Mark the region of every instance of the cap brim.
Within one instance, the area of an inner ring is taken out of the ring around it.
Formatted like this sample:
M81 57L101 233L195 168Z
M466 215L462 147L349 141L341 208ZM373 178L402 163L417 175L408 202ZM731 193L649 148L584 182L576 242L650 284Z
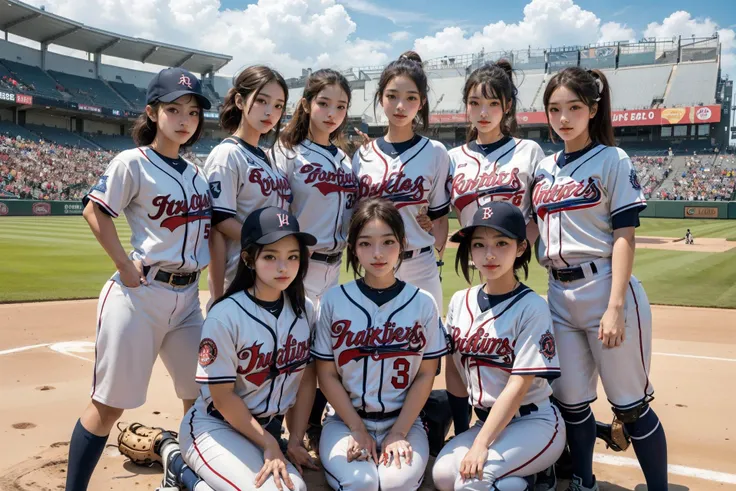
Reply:
M265 235L255 242L261 245L266 245L274 243L288 236L294 236L303 243L308 246L314 246L318 240L312 235L305 232L297 232L282 231L278 232L273 232Z
M203 109L209 110L211 107L211 102L203 95L193 91L187 90L180 91L176 91L165 95L158 98L159 101L166 103L170 103L183 96L187 95L191 95L195 97L198 101L200 105Z
M465 227L456 232L450 237L449 241L455 243L459 243L463 241L466 237L471 237L474 231L478 227L483 227L490 228L499 232L505 236L512 239L518 240L522 238L501 227L486 225L475 225L471 226Z

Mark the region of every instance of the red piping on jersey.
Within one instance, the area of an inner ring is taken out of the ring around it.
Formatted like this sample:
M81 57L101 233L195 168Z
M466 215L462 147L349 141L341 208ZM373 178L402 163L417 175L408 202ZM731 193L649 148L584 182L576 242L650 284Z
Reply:
M559 430L559 418L556 407L552 406L555 416L555 427L553 435L549 441L541 451L529 460L517 468L513 469L502 475L497 478L497 481L517 472L523 468L529 465L540 457L551 446L555 439Z
M641 359L642 365L646 379L646 383L644 391L644 395L646 399L647 394L647 390L650 384L647 372L646 367L643 349L642 334L639 306L638 301L631 282L629 282L629 286L634 300L637 317L638 330L639 334L640 352Z
M110 206L101 199L89 194L88 196L91 201L97 202L102 205L115 216L113 217L117 219L118 215Z
M481 407L483 407L481 399L482 399L483 392L482 383L482 379L480 371L480 366L476 365L478 381L479 388L478 403Z
M478 177L481 165L482 165L478 159L472 156L466 151L467 145L468 144L466 144L461 147L461 151L464 153L478 164L478 169L476 173L476 178Z
M385 169L384 171L384 175L382 179L382 183L385 183L386 181L387 176L388 172L388 165L387 161L381 154L378 148L375 143L375 140L373 140L372 143L374 150L374 151L379 158L383 161Z
M97 342L99 338L99 333L101 326L101 320L104 309L105 304L110 292L112 287L116 283L110 279L110 284L103 300L98 319L97 329L95 343L95 357L93 375L93 388L91 397L93 397L95 393L96 389L96 376L97 354Z
M189 424L190 428L190 434L192 438L193 445L198 455L206 467L216 475L231 486L238 491L243 491L229 480L219 473L206 461L197 444L196 439L193 432L193 421L196 410L193 409Z
M470 324L471 324L471 326L474 321L474 317L472 312L469 306L469 293L472 288L469 288L466 292L465 300L465 304L471 319Z

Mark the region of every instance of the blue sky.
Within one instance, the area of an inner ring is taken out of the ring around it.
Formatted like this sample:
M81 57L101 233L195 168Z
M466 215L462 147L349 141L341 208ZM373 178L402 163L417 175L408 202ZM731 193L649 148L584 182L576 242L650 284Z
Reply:
M509 0L504 1L474 0L368 0L364 1L336 0L345 7L353 21L357 24L355 35L367 39L378 39L387 37L391 32L408 31L412 36L398 45L408 48L412 47L414 38L431 35L447 26L458 26L470 31L479 30L485 25L499 21L513 24L522 20L524 7L529 1ZM604 21L620 22L642 34L650 22L660 22L672 13L680 10L688 12L695 19L710 18L722 28L736 28L736 2L732 0L711 0L696 2L689 0L650 0L621 2L605 2L598 0L578 0L574 2L583 9L593 12ZM248 4L258 3L241 0L221 0L221 9L244 9ZM352 8L356 4L370 4L386 16L395 17L394 23L385 17L365 13L360 8Z
M22 0L37 6L43 5L50 12L110 31L230 55L234 58L220 73L230 75L247 65L262 63L275 67L288 77L298 76L306 68L340 68L385 64L407 49L415 49L425 60L444 56L503 50L578 45L652 37L667 38L678 35L710 36L718 30L723 49L722 66L725 74L736 75L736 0L625 0L619 3L595 0L257 0ZM126 67L137 62L123 61Z

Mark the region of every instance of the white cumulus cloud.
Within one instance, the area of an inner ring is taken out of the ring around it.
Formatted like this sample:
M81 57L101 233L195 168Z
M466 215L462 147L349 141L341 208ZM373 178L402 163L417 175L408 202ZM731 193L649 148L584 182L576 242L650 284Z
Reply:
M425 59L447 55L476 52L483 49L487 51L558 46L590 44L601 40L610 41L612 35L620 35L627 39L633 37L633 31L618 23L608 23L601 27L601 20L592 12L583 9L571 0L533 0L524 7L524 18L517 23L508 23L501 21L489 24L478 31L471 32L456 26L447 27L433 35L420 38L415 41L415 48Z
M243 66L262 62L278 69L286 76L300 75L302 68L341 67L382 64L388 61L389 44L383 41L361 39L355 36L356 25L342 5L333 0L260 0L242 9L221 9L220 0L74 0L26 0L34 6L44 5L47 11L96 27L124 34L233 56L233 61L221 72L233 73ZM131 62L113 62L130 67Z

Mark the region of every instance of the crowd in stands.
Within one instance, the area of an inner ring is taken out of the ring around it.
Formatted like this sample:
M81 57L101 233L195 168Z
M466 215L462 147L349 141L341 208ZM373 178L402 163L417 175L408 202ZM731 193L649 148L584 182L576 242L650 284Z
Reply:
M638 179L646 198L650 198L653 191L663 183L669 176L672 170L670 163L671 157L659 156L633 156L631 160L637 172Z
M63 200L77 200L82 198L104 170L114 154L106 151L71 148L42 141L38 142L0 135L0 191L4 197L15 197L23 199Z
M10 75L3 75L0 79L0 88L6 89L12 91L30 91L34 90L33 86L27 86Z
M0 197L11 198L53 200L77 200L82 198L104 170L116 152L79 148L64 146L42 140L38 142L12 136L0 135ZM685 172L674 178L673 189L660 189L661 184L672 174L671 156L637 156L631 157L646 198L669 200L729 200L734 193L736 182L736 156L732 152L713 155L692 155L687 159ZM189 153L184 156L201 167L204 161Z
M686 168L679 177L674 180L674 186L672 190L662 190L657 193L655 198L665 200L714 201L729 201L734 193L736 184L736 157L731 153L704 156L696 155L687 158Z

